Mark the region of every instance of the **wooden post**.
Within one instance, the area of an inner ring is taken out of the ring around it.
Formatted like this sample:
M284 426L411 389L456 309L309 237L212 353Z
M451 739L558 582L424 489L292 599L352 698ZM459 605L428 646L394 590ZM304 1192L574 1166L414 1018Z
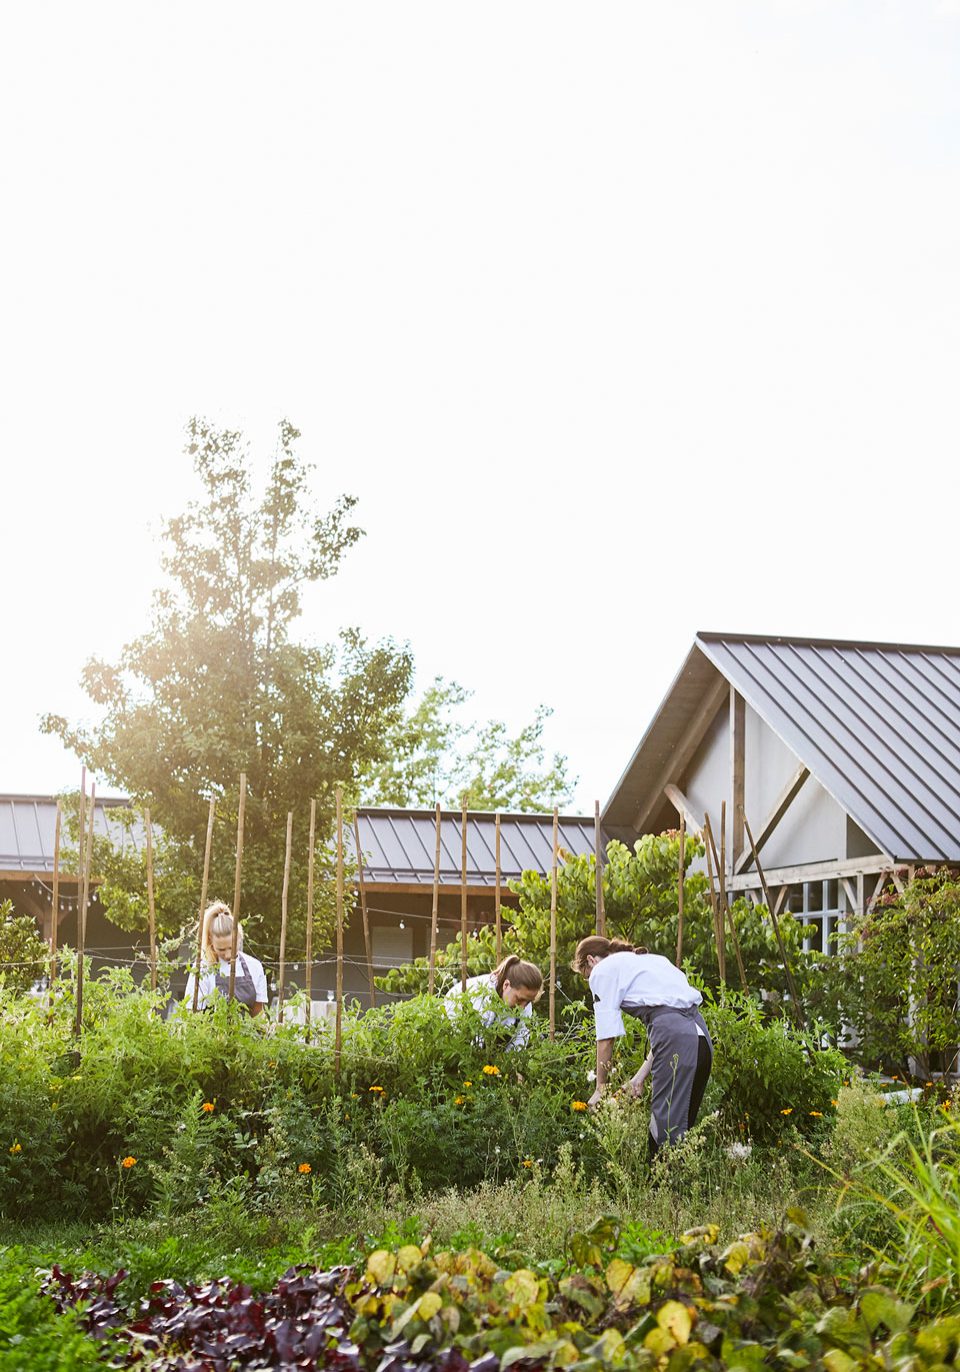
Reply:
M80 900L84 859L87 817L86 806L86 767L83 765L81 775L81 785L79 799L78 855L76 896L78 925L78 938L79 936L79 920Z
M80 1036L82 1021L86 914L88 897L95 811L95 799L96 787L94 783L91 787L89 818L89 829L84 846L84 859L82 883L82 893L78 907L78 948L75 1035Z
M600 802L596 800L595 805L595 889L596 917L596 933L600 936L605 936L605 912L602 881L603 875L603 860L601 830Z
M288 903L292 850L293 811L287 814L284 868L281 897L281 923L279 953L279 984L277 1013L278 1023L283 1023L283 1004L286 969L285 957L288 916Z
M678 927L676 961L676 966L680 968L682 960L684 913L685 848L686 838L686 815L680 815L678 870Z
M725 969L721 969L721 953L718 929L720 917L718 906L718 899L714 889L714 860L712 854L713 846L708 815L704 822L704 832L709 884L709 895L713 919L714 931L718 962L718 967L721 983L725 980L724 973Z
M438 925L439 893L439 874L441 851L441 811L440 804L435 805L435 855L432 898L431 929L429 955L428 978L428 994L433 995L435 987L435 966Z
M554 806L553 815L553 824L551 884L549 1000L549 1031L551 1042L555 1037L556 966L557 942L557 878L558 856L558 809Z
M495 816L495 963L498 967L502 959L502 930L501 907L501 822L499 810Z
M794 1007L795 1017L800 1028L805 1029L805 1021L798 988L794 980L780 930L779 923L775 908L770 899L765 877L760 862L759 856L745 812L743 817L746 836L752 852L754 862L766 905L770 915L778 947L783 963L787 981Z
M334 1069L335 1076L339 1078L341 1057L342 1039L343 962L344 863L343 838L342 793L338 786L336 794L337 841L336 906L337 931L336 948L336 1007Z
M461 989L465 994L467 978L467 815L466 792L462 797L462 814L461 821L462 839L461 870Z
M365 953L367 967L371 1008L376 1008L376 995L373 962L372 946L365 892L365 888L363 872L363 855L361 850L358 818L355 812L354 820L356 843L358 886L360 899Z
M62 809L61 802L58 798L56 809L53 875L52 880L52 914L50 940L50 964L49 985L51 1006L53 999L53 987L56 981L57 971L58 924L59 906L60 845L61 841Z
M157 991L157 964L155 902L153 860L152 827L149 807L143 810L146 834L146 865L147 885L151 991Z
M240 773L240 782L234 896L232 911L233 919L228 997L231 1001L234 996L241 896L241 880L246 792L246 773Z
M726 955L725 940L727 902L726 876L726 801L721 801L721 822L720 851L717 863L719 893L720 901L720 921L719 926L723 956L724 976L725 980ZM716 848L713 853L717 858Z
M708 813L705 817L703 833L707 849L708 867L711 873L711 891L713 878L713 869L717 869L718 881L718 899L713 905L717 949L719 978L723 985L726 981L725 944L724 934L725 924L725 885L720 869L720 861Z
M209 804L207 829L206 834L198 921L197 958L192 1009L195 1013L198 1008L199 988L202 970L204 913L206 906L215 812L215 798L211 797Z
M730 744L732 823L732 866L735 871L744 848L743 818L745 799L745 700L731 684L730 691Z
M305 964L305 986L306 994L305 1023L308 1031L311 1023L312 1007L313 918L315 840L316 824L316 800L311 798L308 858L308 873Z

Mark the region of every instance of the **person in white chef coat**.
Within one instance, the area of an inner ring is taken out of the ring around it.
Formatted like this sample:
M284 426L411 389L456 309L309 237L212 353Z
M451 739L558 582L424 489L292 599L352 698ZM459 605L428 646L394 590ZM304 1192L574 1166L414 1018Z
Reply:
M447 992L443 1002L448 1016L453 1021L465 1004L471 1006L480 1014L484 1028L484 1043L494 1049L512 1050L522 1048L528 1041L534 1004L542 995L543 979L539 967L510 954L491 972L467 979L465 991L459 983Z

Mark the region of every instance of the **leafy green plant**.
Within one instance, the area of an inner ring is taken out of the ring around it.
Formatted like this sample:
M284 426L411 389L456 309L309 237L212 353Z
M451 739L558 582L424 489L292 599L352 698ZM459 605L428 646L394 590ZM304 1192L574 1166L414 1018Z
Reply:
M12 900L0 901L0 986L15 992L26 991L43 976L47 968L48 951L46 945L39 936L35 920L28 916L16 916Z

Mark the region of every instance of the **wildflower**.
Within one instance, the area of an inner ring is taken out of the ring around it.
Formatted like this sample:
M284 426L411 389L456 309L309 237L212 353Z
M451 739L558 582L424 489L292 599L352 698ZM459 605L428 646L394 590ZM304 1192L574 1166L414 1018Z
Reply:
M350 1097L351 1099L356 1100L360 1098L358 1093L355 1092L351 1092Z
M831 1098L831 1104L834 1108L838 1106L838 1099L834 1098Z
M482 1068L483 1074L490 1076L499 1076L500 1074L499 1066L487 1064Z
M216 1107L213 1102L206 1101L202 1105L202 1110L207 1113L212 1113Z
M9 1149L10 1154L14 1155L18 1154L22 1152L22 1146L19 1141L15 1141Z
M822 1112L815 1110L811 1110L813 1111L808 1112L811 1117L822 1117Z
M793 1107L788 1107L781 1110L780 1113L785 1116L789 1116L793 1111Z
M726 1152L727 1156L733 1161L742 1162L746 1161L751 1156L752 1150L752 1144L734 1141L727 1147Z
M462 1105L466 1102L466 1097L462 1095L457 1095L454 1099L454 1104L458 1106Z
M351 1117L349 1112L345 1112L344 1117L346 1121L349 1121Z
M574 1100L571 1104L572 1111L577 1112L581 1112L586 1111L588 1107L586 1102L579 1100Z
M128 1170L136 1164L137 1160L134 1156L128 1156L123 1159L121 1164L123 1168Z
M298 1173L305 1175L310 1174L312 1170L311 1164L303 1162L298 1165Z
M473 1083L471 1080L465 1080L462 1085L466 1088L472 1087Z
M594 1082L596 1079L596 1071L592 1069L586 1073L586 1078L588 1082Z
M528 1158L522 1160L522 1166L526 1168L532 1168L534 1164L532 1159Z
M386 1089L379 1085L373 1085L368 1088L369 1092L382 1094Z
M932 1082L934 1081L928 1081L924 1082L924 1087L932 1087L934 1083Z

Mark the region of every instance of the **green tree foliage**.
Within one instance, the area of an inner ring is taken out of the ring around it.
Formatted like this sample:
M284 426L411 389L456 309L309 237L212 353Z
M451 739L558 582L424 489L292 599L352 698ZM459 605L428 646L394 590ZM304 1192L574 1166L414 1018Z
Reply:
M169 583L155 594L151 628L125 647L115 665L93 658L84 669L83 683L102 720L90 729L47 715L43 728L57 736L90 767L152 809L154 821L166 836L170 865L200 877L209 796L218 800L210 894L232 900L239 772L247 774L242 914L260 921L273 936L278 926L286 813L294 810L297 861L293 874L294 947L303 913L309 798L317 798L320 840L331 833L336 785L355 800L362 776L383 760L389 729L398 723L413 671L410 653L388 640L371 645L356 628L343 630L336 645L315 646L295 641L290 631L300 612L303 586L332 577L362 531L349 521L355 499L345 495L326 513L318 512L308 490L310 467L296 454L297 430L284 421L265 488L258 496L251 483L249 455L242 435L194 419L188 427L188 450L202 485L204 497L164 524L162 564ZM321 898L317 913L321 937L332 903ZM143 916L128 901L123 920ZM182 911L185 921L193 917L194 900Z
M570 801L574 782L568 775L566 760L557 753L547 760L541 735L552 711L540 704L532 721L512 737L504 721L465 722L458 715L473 694L458 684L437 677L410 710L390 728L386 758L365 780L364 799L367 804L459 807L465 795L468 807L475 810L502 809L525 812L547 812Z
M0 985L16 992L25 991L43 975L46 969L47 947L38 934L35 920L29 916L16 916L11 900L0 902Z

